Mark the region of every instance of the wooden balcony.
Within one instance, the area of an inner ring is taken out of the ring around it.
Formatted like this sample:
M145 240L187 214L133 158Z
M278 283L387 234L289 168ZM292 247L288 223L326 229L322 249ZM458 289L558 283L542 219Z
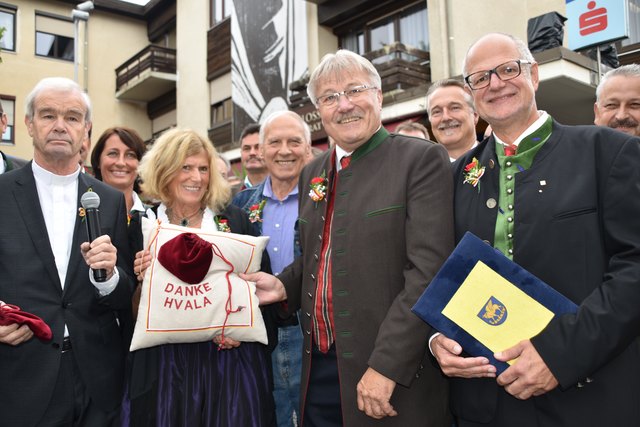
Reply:
M405 90L419 86L425 86L431 81L430 64L430 57L429 52L422 50L410 47L398 42L387 45L383 48L365 53L363 56L372 62L380 74L382 81L382 89L383 93L400 90Z
M121 100L138 101L148 102L176 88L176 50L153 45L149 45L116 69L116 98Z
M230 17L216 24L207 32L207 80L211 81L231 71L231 30Z

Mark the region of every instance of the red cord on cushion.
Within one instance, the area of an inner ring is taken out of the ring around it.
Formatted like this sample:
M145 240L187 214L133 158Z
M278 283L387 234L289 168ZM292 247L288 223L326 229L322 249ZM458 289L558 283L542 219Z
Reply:
M229 266L230 268L225 275L227 283L228 289L228 295L227 300L225 305L225 309L226 313L224 322L222 327L221 340L218 350L221 350L225 342L225 337L224 333L227 322L230 314L239 312L246 307L242 306L238 306L235 310L232 307L232 285L230 280L230 276L234 271L234 267L232 263L225 258L221 251L215 243L211 243L213 254L219 258Z

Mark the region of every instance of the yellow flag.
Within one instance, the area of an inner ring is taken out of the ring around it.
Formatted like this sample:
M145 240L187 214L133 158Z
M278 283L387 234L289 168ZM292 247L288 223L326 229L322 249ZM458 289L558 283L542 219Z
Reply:
M458 325L493 352L501 351L511 347L520 341L535 336L549 323L554 316L552 312L497 273L481 261L478 261L465 280L444 308L442 314Z

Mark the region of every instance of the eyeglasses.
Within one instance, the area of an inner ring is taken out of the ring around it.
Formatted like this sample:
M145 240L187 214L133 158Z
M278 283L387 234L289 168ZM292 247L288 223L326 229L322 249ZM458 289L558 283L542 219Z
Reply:
M377 89L375 86L361 85L339 92L323 95L317 98L316 102L318 106L327 107L331 107L337 104L339 100L340 96L344 95L348 100L352 101L359 98L364 92L373 89Z
M507 81L518 77L521 73L521 64L532 64L532 61L522 60L512 60L499 65L490 70L475 72L465 77L465 81L472 90L477 90L489 86L491 78L491 74L495 74L501 81Z

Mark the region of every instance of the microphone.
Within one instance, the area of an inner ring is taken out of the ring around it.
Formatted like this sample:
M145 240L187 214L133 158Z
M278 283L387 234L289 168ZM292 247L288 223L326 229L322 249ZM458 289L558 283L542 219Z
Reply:
M85 220L90 243L92 242L97 238L102 235L99 217L99 212L100 198L97 193L89 191L84 193L81 197L81 204L85 211ZM106 269L92 269L95 281L98 282L105 282L107 278L107 274Z

